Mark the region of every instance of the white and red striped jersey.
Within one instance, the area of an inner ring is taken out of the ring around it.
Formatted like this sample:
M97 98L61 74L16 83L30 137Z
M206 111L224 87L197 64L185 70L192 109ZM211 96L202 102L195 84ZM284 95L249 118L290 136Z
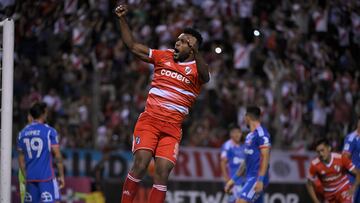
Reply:
M349 158L338 153L331 153L331 161L327 164L323 162L318 158L313 159L310 166L309 171L309 179L314 181L318 178L321 182L324 188L324 194L327 199L332 197L338 193L338 192L342 192L343 189L347 187L348 189L350 186L350 182L348 176L346 175L347 171L351 171L355 169L355 167Z
M155 118L173 123L181 123L184 119L199 93L202 85L199 79L195 61L187 62L175 62L173 58L174 52L171 50L158 50L150 49L149 57L154 65L154 73L146 104L145 111Z

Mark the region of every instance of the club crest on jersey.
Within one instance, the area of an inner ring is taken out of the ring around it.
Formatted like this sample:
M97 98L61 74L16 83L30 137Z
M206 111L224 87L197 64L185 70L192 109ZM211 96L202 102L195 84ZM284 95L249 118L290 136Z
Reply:
M253 136L252 132L251 134L248 134L245 140L245 144L250 145L251 145L253 137Z
M339 165L335 165L334 168L337 172L340 172L340 166Z
M187 67L186 65L185 70L186 75L190 74L192 70L188 65Z
M27 202L32 202L32 197L30 193L26 192L24 197L24 201Z
M42 202L53 202L53 198L51 193L47 191L46 191L42 193L41 194L41 198Z
M171 62L167 61L169 62L165 62L166 67L167 66L171 66L172 65Z
M135 142L136 144L140 144L141 139L139 138L141 137L137 136L135 138Z

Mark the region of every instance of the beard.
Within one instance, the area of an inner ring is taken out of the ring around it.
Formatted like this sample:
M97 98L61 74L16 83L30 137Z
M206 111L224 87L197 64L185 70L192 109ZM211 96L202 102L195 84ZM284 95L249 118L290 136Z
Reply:
M174 61L178 62L182 62L186 60L189 56L189 53L187 52L181 52L177 49L175 47L174 52L174 57L173 55Z

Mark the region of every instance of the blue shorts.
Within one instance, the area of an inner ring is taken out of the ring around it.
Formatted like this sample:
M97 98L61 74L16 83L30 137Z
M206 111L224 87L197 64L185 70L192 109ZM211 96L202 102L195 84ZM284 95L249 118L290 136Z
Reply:
M60 201L60 193L58 185L56 179L52 179L51 181L43 182L27 182L26 185L26 191L25 195L24 202L38 203L41 202L52 203L56 201Z
M249 177L246 179L246 183L244 184L242 189L240 195L239 194L240 199L246 200L247 202L256 203L262 203L263 201L263 196L264 192L263 191L259 193L255 193L255 190L254 190L256 182L257 182L257 177ZM268 181L269 180L264 180L264 189L266 185L267 187Z

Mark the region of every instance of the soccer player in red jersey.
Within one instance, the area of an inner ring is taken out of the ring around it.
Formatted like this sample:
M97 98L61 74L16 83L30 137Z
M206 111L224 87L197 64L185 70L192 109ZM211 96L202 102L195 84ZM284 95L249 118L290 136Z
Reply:
M131 203L136 195L139 183L144 175L151 159L155 157L155 171L153 180L154 184L148 201L152 203L160 203L164 202L167 189L167 185L168 177L176 162L179 145L182 135L181 124L199 93L202 85L209 81L209 74L208 67L198 50L202 40L201 34L195 30L190 28L186 29L179 36L175 44L174 50L159 50L151 49L135 41L132 35L129 27L126 21L125 16L128 10L126 5L120 5L114 10L119 20L120 28L122 39L125 44L132 53L143 61L154 64L154 73L146 104L145 110L139 117L134 129L132 150L134 155L134 163L124 183L121 202L124 203Z
M314 188L314 182L319 179L323 187L323 194L326 201L330 203L352 203L352 200L355 189L360 183L360 175L359 171L355 169L355 167L349 158L338 153L331 152L331 147L326 139L320 139L316 144L316 150L318 157L312 160L309 170L309 175L307 184L307 188L310 195L314 203L320 203L320 202L316 195ZM356 174L356 182L351 186L350 181L347 175L347 171Z

